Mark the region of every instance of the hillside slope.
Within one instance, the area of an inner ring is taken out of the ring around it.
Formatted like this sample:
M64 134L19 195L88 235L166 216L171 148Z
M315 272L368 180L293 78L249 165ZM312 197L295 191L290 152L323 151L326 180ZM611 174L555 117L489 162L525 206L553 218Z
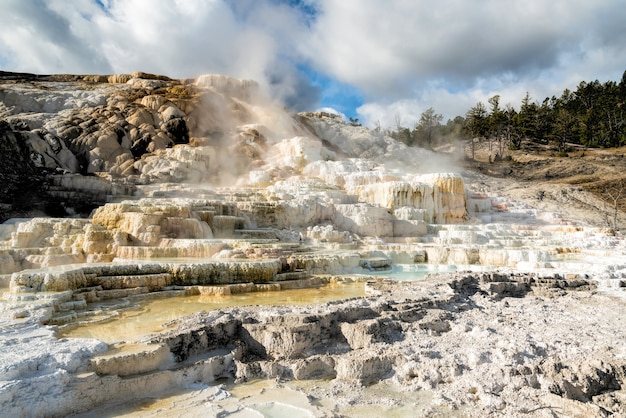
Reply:
M476 150L474 160L470 158L470 150L466 149L465 167L468 171L479 174L477 178L480 187L492 189L496 192L527 203L543 211L565 212L570 217L582 220L597 226L608 226L620 229L626 227L626 161L626 148L602 149L580 149L572 147L568 153L560 154L550 147L526 146L517 151L507 150L505 159L501 161L489 162L488 144L481 144Z

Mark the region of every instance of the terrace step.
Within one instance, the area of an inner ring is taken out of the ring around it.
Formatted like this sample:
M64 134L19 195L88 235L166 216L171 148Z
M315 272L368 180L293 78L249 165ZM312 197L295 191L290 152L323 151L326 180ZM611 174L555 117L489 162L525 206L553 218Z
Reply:
M309 275L306 271L302 270L297 271L280 273L276 275L275 281L278 282L294 280L298 280L305 279L309 277Z
M233 235L235 238L248 239L258 239L277 240L276 232L272 229L237 229L239 230L234 230Z
M388 270L392 267L392 262L389 258L383 257L375 257L371 258L362 259L359 264L363 268L368 270L377 271Z
M124 289L128 289L141 287L145 287L152 291L157 291L172 284L172 275L169 273L148 273L146 274L125 275L109 276L97 276L94 280L92 284L102 286L103 290Z

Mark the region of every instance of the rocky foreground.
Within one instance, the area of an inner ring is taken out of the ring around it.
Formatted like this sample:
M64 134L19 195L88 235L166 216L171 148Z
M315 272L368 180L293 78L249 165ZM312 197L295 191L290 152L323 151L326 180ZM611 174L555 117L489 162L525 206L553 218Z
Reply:
M464 274L437 275L416 283L369 282L369 297L304 307L247 307L200 313L178 320L173 330L144 338L118 353L105 354L107 346L94 340L55 339L53 332L40 327L3 331L4 350L10 352L11 361L3 360L4 375L20 376L19 380L3 383L3 410L13 416L40 415L61 415L87 410L101 403L131 403L137 399L171 396L185 390L186 396L137 416L194 416L238 416L256 411L269 387L279 393L272 403L295 405L313 416L349 416L363 407L357 415L366 416L392 412L425 416L624 416L626 401L625 383L626 373L626 329L621 325L626 311L624 300L597 292L592 281L563 279L545 275ZM240 383L256 379L271 379L274 383L242 400L232 398L226 388L210 383L221 378L235 379ZM93 413L107 416L110 406ZM366 389L376 383L374 395ZM130 412L118 406L117 414ZM297 403L297 394L307 395ZM297 382L313 381L300 387Z
M573 191L546 193L537 201L537 190L527 184L514 194L509 184L463 168L456 157L408 147L380 133L346 123L338 116L325 113L290 114L264 96L257 83L213 75L183 81L142 73L96 76L0 74L0 216L0 286L4 292L0 310L0 410L9 416L119 415L137 410L146 399L165 398L152 410L137 415L246 416L253 414L317 416L371 416L383 414L435 416L626 416L625 304L626 246L623 235L585 215L599 206L584 190L576 190L576 212L568 207ZM230 294L315 287L348 280L366 280L367 297L304 307L244 307L198 313L169 323L167 331L108 344L95 339L58 338L63 330L116 319L124 311L151 299L195 295L218 297ZM424 265L453 267L466 273L433 276L406 284L371 274ZM266 383L262 390L236 395L258 379Z
M302 309L278 308L268 311L244 309L202 314L181 321L178 329L149 341L166 344L179 360L210 349L227 348L208 336L225 334L223 330L233 330L229 343L236 346L232 352L236 379L268 378L280 381L312 379L332 379L332 384L315 386L308 394L311 399L328 400L319 410L330 417L361 401L363 387L383 380L400 392L425 392L433 395L430 406L419 405L423 415L449 414L458 411L465 416L593 416L624 414L626 363L623 327L619 326L625 312L623 300L595 294L592 283L579 280L566 280L530 275L503 275L495 274L463 274L433 277L417 284L375 283L371 291L379 296ZM383 397L365 403L400 406L396 399Z

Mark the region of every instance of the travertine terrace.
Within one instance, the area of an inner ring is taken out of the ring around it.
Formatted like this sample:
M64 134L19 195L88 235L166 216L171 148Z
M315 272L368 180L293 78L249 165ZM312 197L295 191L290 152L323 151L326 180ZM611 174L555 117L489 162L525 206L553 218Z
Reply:
M311 402L301 407L313 416L341 416L360 404L390 405L390 398L368 398L363 393L370 384L387 384L404 393L428 393L429 404L420 406L422 415L452 413L471 416L550 416L554 410L567 416L624 415L626 374L623 319L626 264L624 237L617 231L573 218L566 212L541 212L528 203L495 194L488 178L462 169L460 156L407 147L378 132L345 123L340 116L320 112L291 115L267 98L256 83L213 74L186 81L139 73L104 76L5 77L0 86L0 133L4 148L20 155L0 173L7 182L2 188L4 223L0 225L0 283L6 289L0 308L0 408L10 416L61 416L159 394L174 388L197 390L223 377L242 382L259 378L284 381L328 380L310 391L320 399L335 395L339 406ZM367 297L304 307L238 308L200 313L174 321L166 331L110 345L94 339L57 338L57 333L74 325L113 319L120 311L151 298L309 288L349 280L366 281ZM253 406L226 401L220 388L198 404L178 406L204 415L241 416ZM417 265L448 266L458 272L401 284L384 276L391 270L410 270ZM24 192L14 185L20 172L31 173L39 182L35 191Z

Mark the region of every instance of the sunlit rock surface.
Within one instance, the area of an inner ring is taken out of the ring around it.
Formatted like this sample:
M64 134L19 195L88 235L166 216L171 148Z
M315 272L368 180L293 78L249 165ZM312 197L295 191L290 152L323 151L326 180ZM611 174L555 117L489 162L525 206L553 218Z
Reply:
M549 407L592 414L624 410L624 354L606 342L607 328L620 326L616 316L601 328L591 317L578 318L592 337L567 337L556 329L540 341L541 316L556 315L552 327L568 326L565 310L579 302L592 312L599 291L618 314L625 305L603 293L623 297L626 284L626 248L622 234L556 213L544 213L473 186L476 174L461 171L454 156L406 146L379 132L345 123L339 116L323 113L290 114L267 98L255 82L213 74L183 81L139 72L106 76L47 76L22 82L0 79L0 143L6 164L0 166L0 286L5 292L0 307L0 409L12 416L44 415L63 416L115 401L125 402L176 387L210 383L224 377L242 381L260 378L289 380L327 379L355 390L380 381L429 392L443 411L475 407L479 413L512 416L527 412ZM137 337L109 348L98 340L55 339L54 327L70 328L76 324L112 320L119 312L151 298L197 295L213 296L320 286L348 276L366 281L371 297L307 308L242 309L200 314L174 324L180 327L152 337ZM427 285L394 285L381 280L388 272L424 265L476 271L447 278L430 277ZM234 414L246 411L214 404ZM512 318L530 321L529 329ZM474 349L458 349L481 341ZM346 395L348 405L358 395Z

